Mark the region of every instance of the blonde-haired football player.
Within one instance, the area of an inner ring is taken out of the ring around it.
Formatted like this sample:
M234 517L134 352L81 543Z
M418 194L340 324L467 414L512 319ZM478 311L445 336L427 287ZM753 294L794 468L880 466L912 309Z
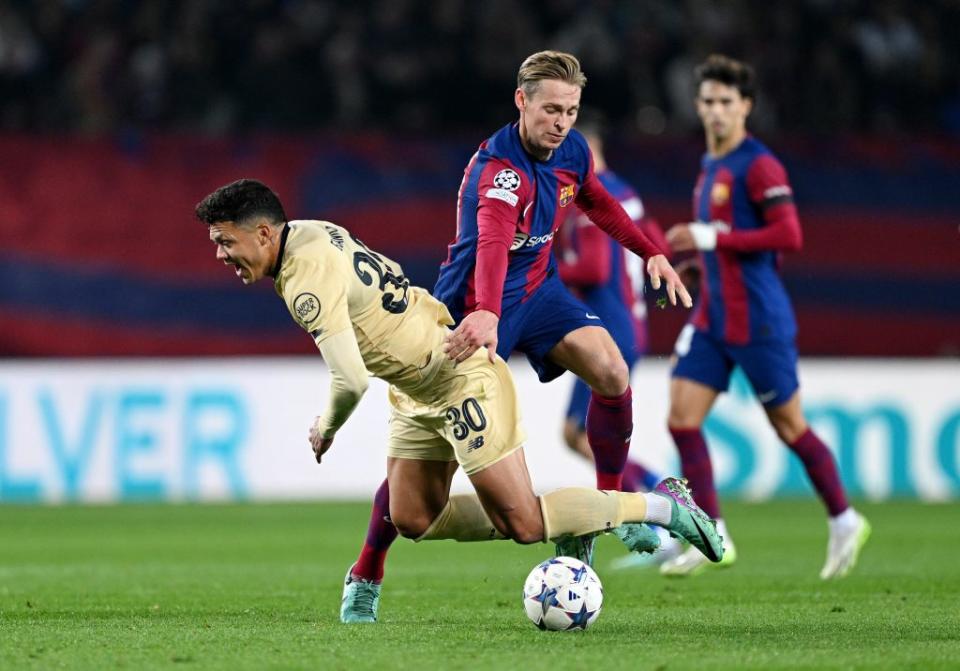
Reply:
M391 520L402 535L417 540L449 539L475 541L508 538L522 544L611 530L625 522L653 522L684 537L716 562L722 558L722 542L711 520L695 505L682 481L668 477L649 495L578 488L561 489L539 497L534 494L522 451L523 434L514 384L505 361L483 348L458 364L443 353L452 320L446 307L421 288L411 286L396 263L366 247L344 228L325 221L288 221L278 197L262 183L247 178L225 185L206 197L196 208L197 218L206 223L219 260L233 267L245 285L270 276L295 321L311 335L331 370L329 404L310 429L309 440L318 463L364 394L370 374L389 382L391 411L387 464ZM352 621L376 621L380 584L355 579L347 572L344 602L353 607ZM451 478L459 465L472 482L476 495L449 496ZM657 537L651 533L652 545L630 548L636 550L653 550Z

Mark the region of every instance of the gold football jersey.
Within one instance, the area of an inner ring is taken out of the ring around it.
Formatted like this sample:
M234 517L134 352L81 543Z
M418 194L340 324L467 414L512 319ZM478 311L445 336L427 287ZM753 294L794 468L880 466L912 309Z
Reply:
M318 346L329 336L352 327L366 368L371 374L388 382L414 397L418 397L429 371L435 369L439 361L430 366L431 357L441 357L438 349L453 321L446 307L422 288L411 286L397 263L367 247L342 227L323 221L291 221L280 250L279 269L275 278L275 289L282 297L295 321L311 335Z

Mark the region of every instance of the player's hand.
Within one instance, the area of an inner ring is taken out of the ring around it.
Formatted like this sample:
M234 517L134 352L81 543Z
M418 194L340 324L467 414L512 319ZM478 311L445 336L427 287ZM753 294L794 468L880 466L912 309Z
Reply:
M678 296L683 307L690 308L693 304L692 298L678 275L664 255L656 255L647 260L647 269L650 279L651 285L654 290L659 290L663 281L665 281L667 297L672 305L677 305Z
M679 224L671 228L666 235L672 250L678 252L694 250L711 251L716 249L718 232L726 232L730 230L728 225L721 221L716 221L708 223L698 221L685 224Z
M322 456L329 450L332 445L334 437L325 438L319 435L318 426L321 418L317 417L310 429L309 434L309 441L314 452L317 464L321 463Z
M479 347L486 346L488 350L488 357L491 363L495 361L498 338L497 331L499 318L495 313L485 310L478 310L465 316L456 329L447 336L442 349L450 359L459 363L472 356Z
M682 252L696 250L694 240L689 228L689 224L677 224L670 228L666 233L666 238L670 247L673 252Z

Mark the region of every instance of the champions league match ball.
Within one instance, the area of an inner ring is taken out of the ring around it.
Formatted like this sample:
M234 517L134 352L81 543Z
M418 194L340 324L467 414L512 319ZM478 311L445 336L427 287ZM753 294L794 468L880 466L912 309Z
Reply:
M587 629L599 616L603 601L602 584L593 569L579 560L571 557L561 556L543 561L531 571L524 584L523 603L527 616L540 630L562 631Z

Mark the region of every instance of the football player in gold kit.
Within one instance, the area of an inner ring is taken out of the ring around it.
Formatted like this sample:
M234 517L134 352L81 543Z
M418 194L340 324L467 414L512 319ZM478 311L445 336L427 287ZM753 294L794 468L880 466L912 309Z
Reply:
M524 437L514 385L507 363L484 347L459 364L444 352L453 321L446 307L422 288L411 286L396 263L368 248L342 227L323 221L288 221L278 197L260 181L243 179L224 186L207 196L196 208L196 216L207 225L219 261L231 266L246 285L270 276L295 321L312 336L329 368L331 380L327 407L309 429L309 440L318 464L367 389L369 374L389 382L391 414L387 453L391 520L402 535L417 540L449 539L475 541L508 538L520 543L544 542L566 536L582 536L614 528L625 522L653 522L683 537L716 562L722 557L722 543L711 520L693 503L683 482L670 477L649 494L565 488L537 497L533 491L522 448ZM376 621L380 585L351 580L348 573L346 593L366 604L359 621ZM477 494L449 496L450 481L458 466L467 474Z

